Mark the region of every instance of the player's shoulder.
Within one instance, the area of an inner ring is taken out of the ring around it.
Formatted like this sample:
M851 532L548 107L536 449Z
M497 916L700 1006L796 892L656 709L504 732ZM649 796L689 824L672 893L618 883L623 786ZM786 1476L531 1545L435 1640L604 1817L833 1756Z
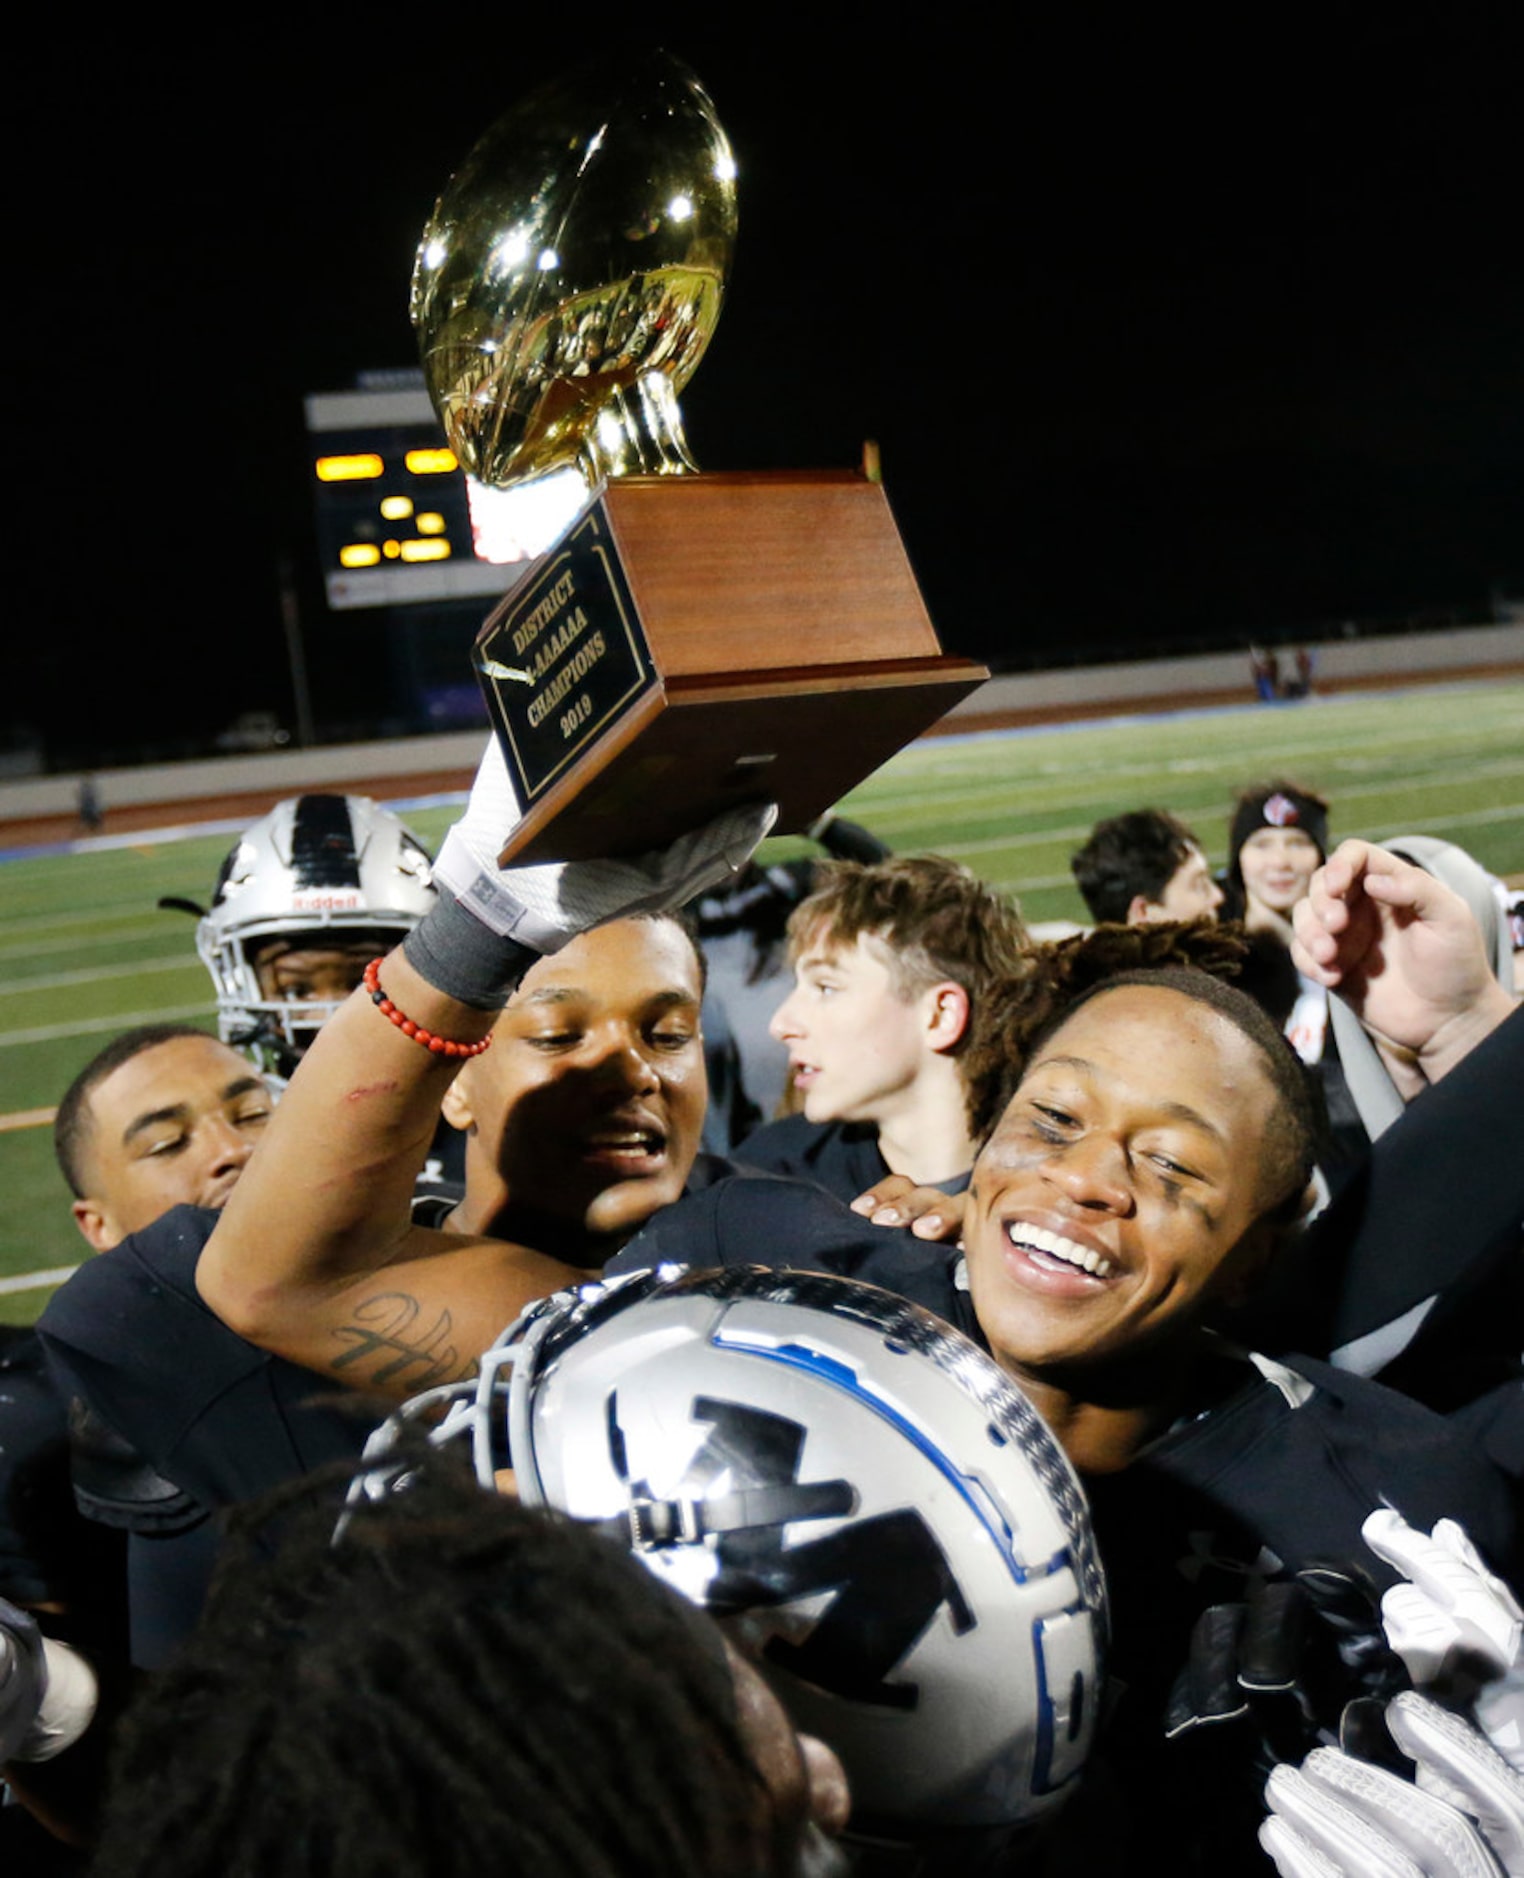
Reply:
M125 1328L125 1316L138 1304L151 1305L166 1293L194 1299L196 1265L220 1217L216 1210L184 1205L174 1208L115 1247L86 1259L54 1294L39 1317L37 1328L42 1340L71 1341L76 1336L103 1328L120 1336Z

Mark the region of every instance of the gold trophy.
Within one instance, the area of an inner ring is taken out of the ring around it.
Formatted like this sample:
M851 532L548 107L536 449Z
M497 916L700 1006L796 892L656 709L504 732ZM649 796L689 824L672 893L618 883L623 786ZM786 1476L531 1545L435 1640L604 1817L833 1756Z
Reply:
M981 666L942 656L880 485L853 472L699 475L684 435L677 396L701 360L718 319L736 228L734 157L707 93L683 65L661 52L558 82L527 99L490 128L443 193L419 243L411 303L426 381L453 451L471 479L500 490L575 469L582 510L552 545L526 563L479 636L473 657L525 814L503 859L569 859L650 849L725 808L756 799L780 802L780 830L802 829L988 675Z

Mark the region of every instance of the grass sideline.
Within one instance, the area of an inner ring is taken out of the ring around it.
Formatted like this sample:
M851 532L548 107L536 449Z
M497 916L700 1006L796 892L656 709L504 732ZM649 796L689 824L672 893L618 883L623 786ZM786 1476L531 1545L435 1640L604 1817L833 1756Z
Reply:
M1524 759L1517 733L1524 716L1524 682L1489 681L1318 698L1293 706L1226 707L926 740L902 753L842 804L900 852L939 851L962 860L993 883L1018 895L1029 920L1080 919L1084 912L1068 871L1068 857L1098 818L1143 805L1168 806L1196 828L1214 865L1224 861L1231 796L1246 782L1286 773L1330 796L1335 837L1427 832L1458 842L1500 876L1524 873ZM206 976L195 954L191 919L156 907L160 895L204 898L230 839L221 833L166 840L148 834L114 849L22 858L0 864L0 1319L28 1323L42 1307L57 1271L84 1255L52 1157L50 1132L30 1112L50 1108L79 1068L117 1031L139 1022L186 1018L214 1027ZM456 811L434 805L406 819L434 847ZM50 1282L14 1287L15 1277L47 1273ZM771 850L797 853L800 844L777 842Z

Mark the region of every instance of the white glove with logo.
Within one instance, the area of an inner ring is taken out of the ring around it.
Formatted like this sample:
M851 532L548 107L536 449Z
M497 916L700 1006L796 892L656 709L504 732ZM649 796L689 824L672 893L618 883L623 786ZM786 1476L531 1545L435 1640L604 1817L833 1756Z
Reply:
M489 739L463 818L450 829L432 872L476 919L499 935L544 954L556 951L576 935L606 921L631 914L664 911L683 904L714 883L741 868L777 818L776 804L753 805L732 810L666 848L630 859L548 863L502 870L496 858L522 814L495 736Z

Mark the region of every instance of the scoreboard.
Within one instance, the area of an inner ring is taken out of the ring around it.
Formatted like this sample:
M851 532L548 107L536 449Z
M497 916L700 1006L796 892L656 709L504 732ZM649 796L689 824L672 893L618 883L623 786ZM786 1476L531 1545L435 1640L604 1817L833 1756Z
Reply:
M308 395L305 408L319 547L329 607L342 610L501 595L510 580L502 561L522 558L522 551L495 552L493 560L477 556L465 476L445 441L419 373L369 374L356 390Z

